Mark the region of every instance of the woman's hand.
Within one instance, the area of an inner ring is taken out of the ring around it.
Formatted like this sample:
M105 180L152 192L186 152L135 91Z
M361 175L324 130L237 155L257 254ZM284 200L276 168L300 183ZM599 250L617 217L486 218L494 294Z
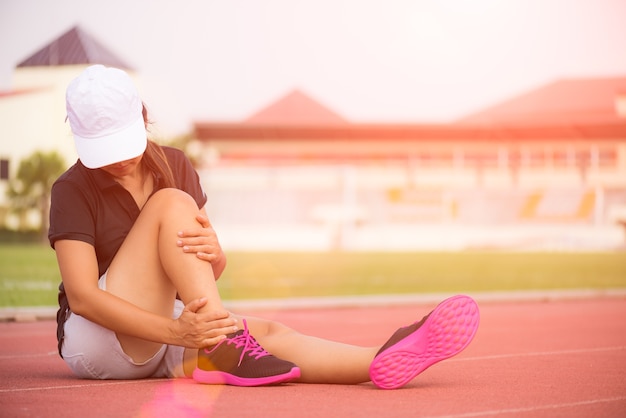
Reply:
M200 224L200 228L179 231L177 244L185 253L194 253L199 259L210 262L211 264L215 280L219 279L226 266L226 259L218 240L217 235L210 222L203 207L200 213L196 216L196 220Z
M178 238L177 244L185 253L195 253L198 258L213 263L219 260L223 255L223 253L216 234L207 216L203 214L200 214L195 217L201 228L183 230L178 232Z
M236 320L228 311L223 310L198 313L199 309L206 305L208 299L203 298L192 301L186 305L180 317L174 321L174 326L172 332L177 345L183 346L189 348L199 348L208 347L216 344L227 337L226 335L237 331Z

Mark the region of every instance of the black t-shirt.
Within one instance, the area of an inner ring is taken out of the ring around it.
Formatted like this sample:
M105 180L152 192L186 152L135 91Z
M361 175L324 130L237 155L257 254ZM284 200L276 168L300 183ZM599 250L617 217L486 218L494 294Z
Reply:
M98 262L99 275L103 274L108 268L121 245L140 214L140 210L130 193L105 172L98 169L89 169L78 161L56 180L52 188L51 199L49 239L53 249L56 241L66 239L83 241L94 246ZM201 187L198 174L182 151L169 147L162 147L173 172L177 188L186 192L193 197L200 209L205 205L207 198ZM57 315L59 344L62 337L62 328L69 309L62 282L59 288L59 311ZM155 180L155 191L164 187L161 178Z

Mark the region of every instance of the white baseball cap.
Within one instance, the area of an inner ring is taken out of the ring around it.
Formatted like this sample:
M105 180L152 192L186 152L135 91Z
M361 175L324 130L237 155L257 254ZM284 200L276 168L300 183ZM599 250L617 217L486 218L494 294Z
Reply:
M77 152L80 160L87 167L93 169L138 157L144 152L147 146L147 136L142 111L142 103L137 90L128 74L122 70L101 65L94 65L87 68L69 84L66 93L66 105L67 115L74 138Z

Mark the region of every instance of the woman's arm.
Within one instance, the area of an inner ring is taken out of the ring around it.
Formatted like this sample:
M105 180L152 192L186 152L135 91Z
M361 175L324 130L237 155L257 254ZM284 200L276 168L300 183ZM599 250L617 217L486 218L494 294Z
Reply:
M93 246L85 242L73 240L60 240L54 243L61 275L72 312L82 316L91 321L116 332L155 342L197 348L214 344L224 337L221 328L226 327L229 321L220 321L228 317L228 311L196 314L197 310L206 304L206 299L200 299L190 302L179 319L175 320L146 311L108 292L98 288L98 264Z
M201 227L193 230L184 230L179 232L178 237L177 245L182 248L184 252L191 253L195 253L198 258L210 262L211 264L215 280L219 279L226 266L226 257L219 242L217 235L208 218L205 207L203 207L196 218Z

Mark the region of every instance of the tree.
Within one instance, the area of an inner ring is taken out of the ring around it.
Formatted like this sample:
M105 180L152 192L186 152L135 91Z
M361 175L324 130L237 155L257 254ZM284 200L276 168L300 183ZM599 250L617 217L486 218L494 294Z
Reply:
M61 155L54 151L48 152L37 151L21 161L15 178L11 180L7 193L8 197L12 203L12 209L18 213L22 219L29 210L34 209L38 209L40 214L40 228L42 241L46 241L49 222L50 196L52 185L57 178L62 174L66 167L64 160Z

